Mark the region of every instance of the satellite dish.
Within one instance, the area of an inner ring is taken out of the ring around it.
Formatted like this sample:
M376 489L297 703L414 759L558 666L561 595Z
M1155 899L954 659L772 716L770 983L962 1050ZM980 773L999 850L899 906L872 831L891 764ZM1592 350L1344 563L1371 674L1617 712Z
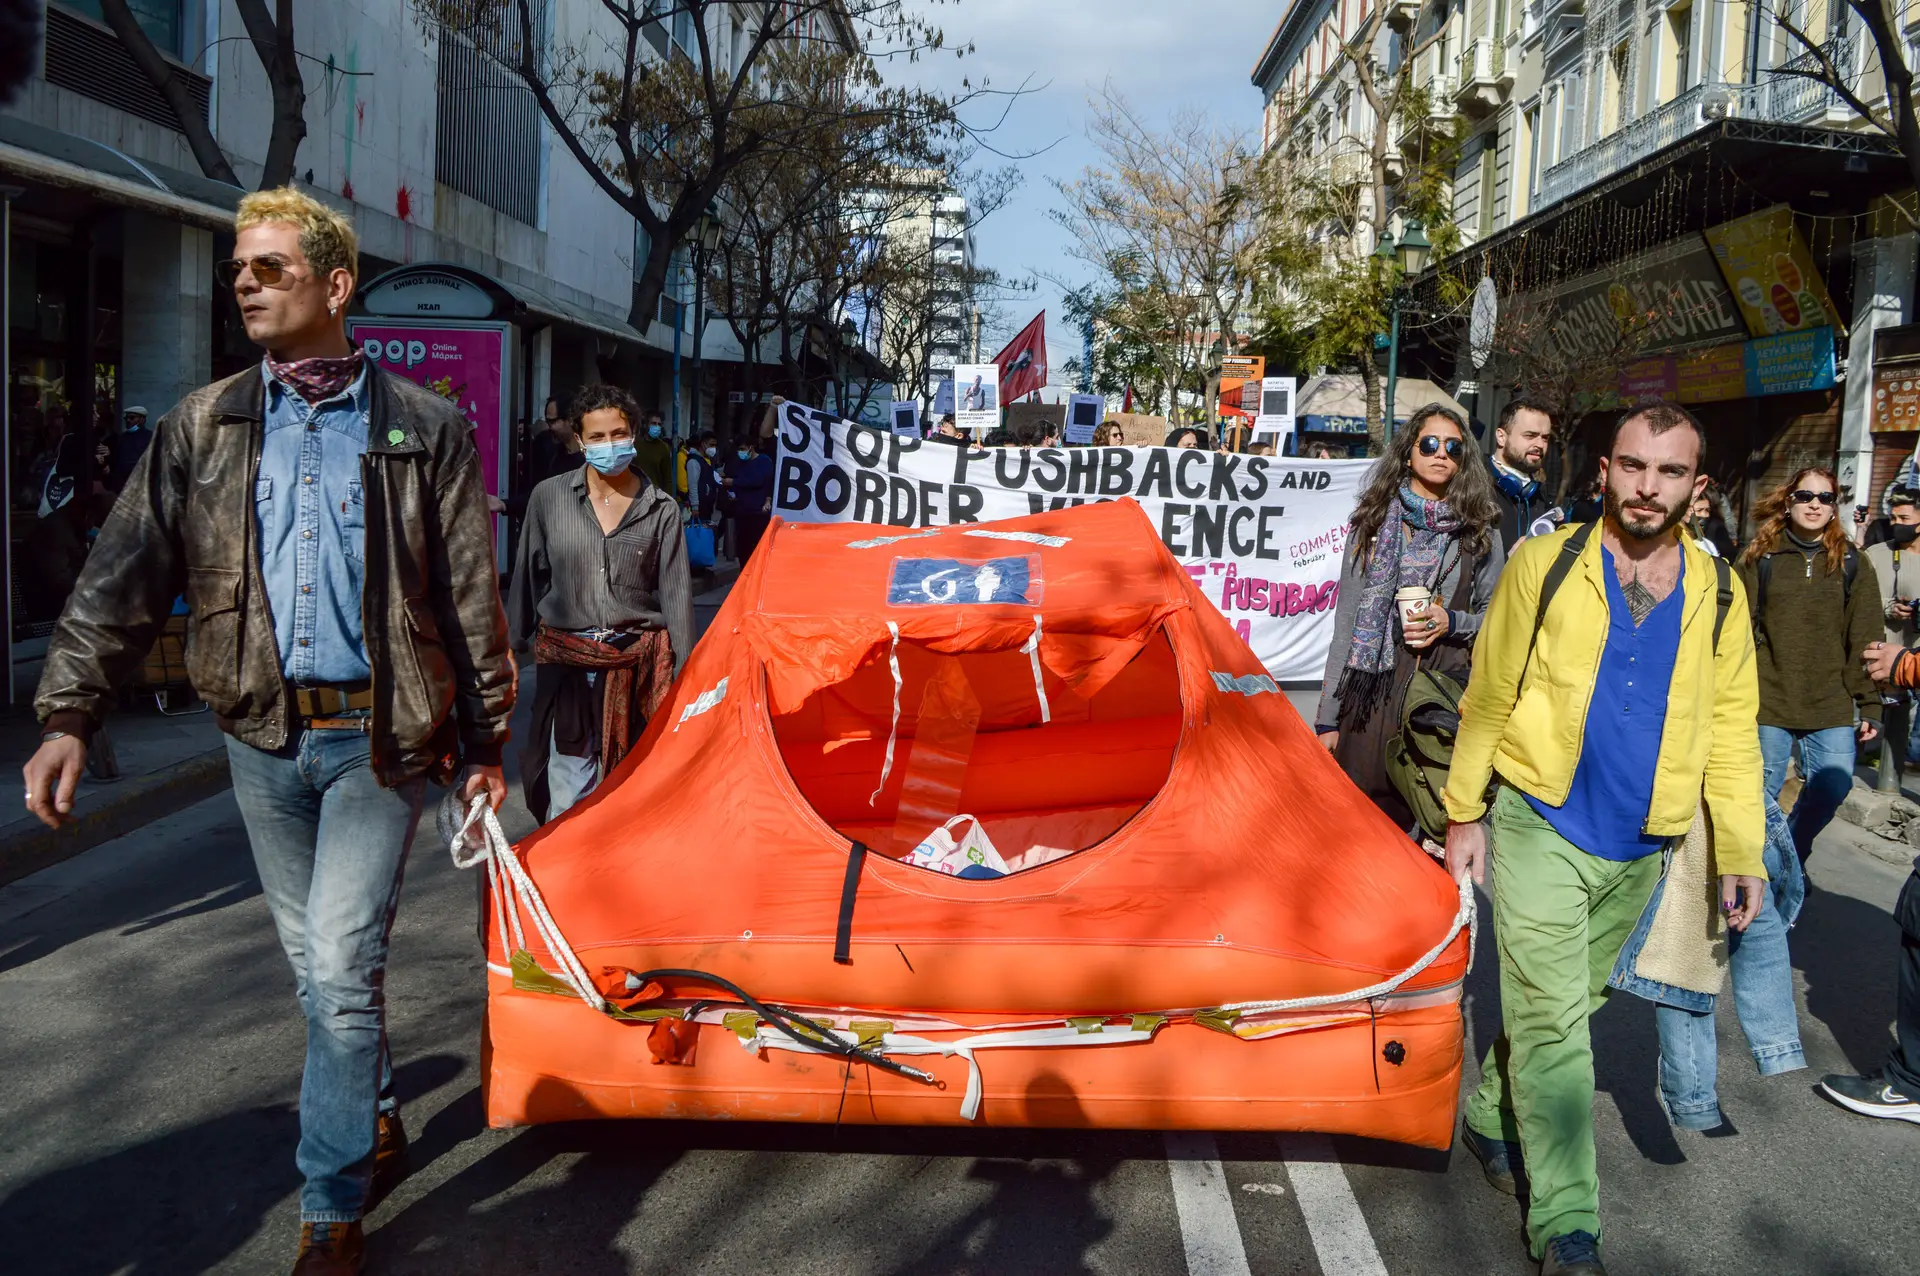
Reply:
M1483 277L1474 290L1470 315L1469 339L1471 363L1476 374L1484 366L1491 353L1498 314L1497 290L1491 277Z

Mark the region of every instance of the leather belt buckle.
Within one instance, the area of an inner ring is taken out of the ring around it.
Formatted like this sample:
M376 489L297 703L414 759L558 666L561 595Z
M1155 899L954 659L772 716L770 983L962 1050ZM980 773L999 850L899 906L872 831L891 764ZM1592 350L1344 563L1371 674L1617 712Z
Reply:
M306 725L309 729L332 730L349 730L365 734L370 732L371 717L366 715L350 717L333 717L317 716L306 719Z

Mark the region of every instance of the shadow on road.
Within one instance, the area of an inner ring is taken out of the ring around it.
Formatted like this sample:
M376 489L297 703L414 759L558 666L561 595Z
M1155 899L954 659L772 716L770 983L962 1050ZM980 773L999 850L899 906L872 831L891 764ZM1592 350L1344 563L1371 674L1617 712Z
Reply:
M205 854L205 846L188 842L158 845L127 872L105 876L87 886L87 903L85 908L48 906L0 924L0 974L38 961L81 939L113 930L127 937L198 914L215 912L256 896L260 890L246 839L237 827L220 833L217 853Z
M1900 929L1886 910L1848 895L1823 890L1809 897L1789 940L1794 965L1805 975L1807 1013L1826 1026L1856 1072L1873 1072L1883 1065L1890 1045L1888 1026L1894 1015L1895 965L1900 943Z
M154 1276L208 1271L244 1246L267 1218L299 1191L300 1179L293 1162L300 1129L296 1109L290 1105L259 1107L223 1115L100 1158L53 1171L13 1191L0 1204L0 1253L28 1262L36 1276ZM397 1067L394 1082L403 1102L425 1094L457 1076L465 1066L457 1057L442 1054L423 1057Z

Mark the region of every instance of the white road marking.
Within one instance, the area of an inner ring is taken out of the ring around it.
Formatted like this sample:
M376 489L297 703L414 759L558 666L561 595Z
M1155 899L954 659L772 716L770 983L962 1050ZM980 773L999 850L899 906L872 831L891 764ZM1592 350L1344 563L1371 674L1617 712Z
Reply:
M1167 1131L1164 1136L1171 1182L1184 1246L1189 1276L1249 1276L1250 1271L1239 1227L1213 1136L1209 1133Z
M1386 1270L1329 1137L1317 1134L1280 1134L1279 1139L1282 1156L1324 1276L1387 1276Z

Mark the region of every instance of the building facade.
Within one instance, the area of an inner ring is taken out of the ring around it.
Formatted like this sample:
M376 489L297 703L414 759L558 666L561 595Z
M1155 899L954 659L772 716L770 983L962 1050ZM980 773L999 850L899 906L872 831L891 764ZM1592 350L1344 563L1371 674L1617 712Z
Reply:
M1659 393L1689 404L1708 424L1718 479L1737 518L1760 492L1800 464L1833 464L1857 504L1874 505L1897 463L1920 439L1874 411L1875 333L1911 320L1916 237L1892 201L1914 198L1896 148L1859 119L1834 90L1797 74L1820 61L1785 25L1800 28L1870 106L1885 98L1877 57L1840 0L1793 0L1782 8L1746 0L1389 0L1380 25L1393 32L1384 64L1408 71L1454 139L1450 210L1464 248L1416 284L1428 314L1459 313L1458 290L1492 278L1507 359L1474 350L1466 332L1441 330L1405 351L1402 370L1457 388L1487 379L1479 415L1490 418L1511 391L1581 363L1608 383L1570 395L1569 413L1607 417L1637 397ZM1268 99L1267 139L1341 133L1338 41L1366 21L1371 0L1296 0L1254 74ZM1577 487L1592 463L1576 446L1564 460Z
M38 72L0 113L0 191L6 216L6 467L9 625L16 658L30 657L56 618L84 550L85 518L43 518L46 475L54 468L77 469L82 494L93 488L95 449L136 405L154 421L192 388L258 360L229 297L213 285L213 263L231 253L233 208L262 175L272 128L271 86L232 0L134 0L129 7L237 176L239 186L204 176L180 117L104 20L98 0L49 0ZM440 33L400 0L301 0L293 7L307 131L294 160L295 183L350 215L360 238L362 288L393 272L422 271L421 307L469 282L457 313L505 327L498 374L503 457L518 452L517 424L589 380L615 380L670 414L677 385L683 424L699 392L711 427L742 355L723 322L704 325L705 386L677 373L692 354L691 264L680 260L653 315L633 310L646 242L634 219L600 188L547 123L532 95L497 64L518 52L517 24L472 36ZM542 52L602 48L616 34L605 7L590 0L539 0L533 5ZM687 13L662 5L663 18L644 27L643 57L687 58L698 36ZM739 57L755 3L710 7L707 40L722 65Z

